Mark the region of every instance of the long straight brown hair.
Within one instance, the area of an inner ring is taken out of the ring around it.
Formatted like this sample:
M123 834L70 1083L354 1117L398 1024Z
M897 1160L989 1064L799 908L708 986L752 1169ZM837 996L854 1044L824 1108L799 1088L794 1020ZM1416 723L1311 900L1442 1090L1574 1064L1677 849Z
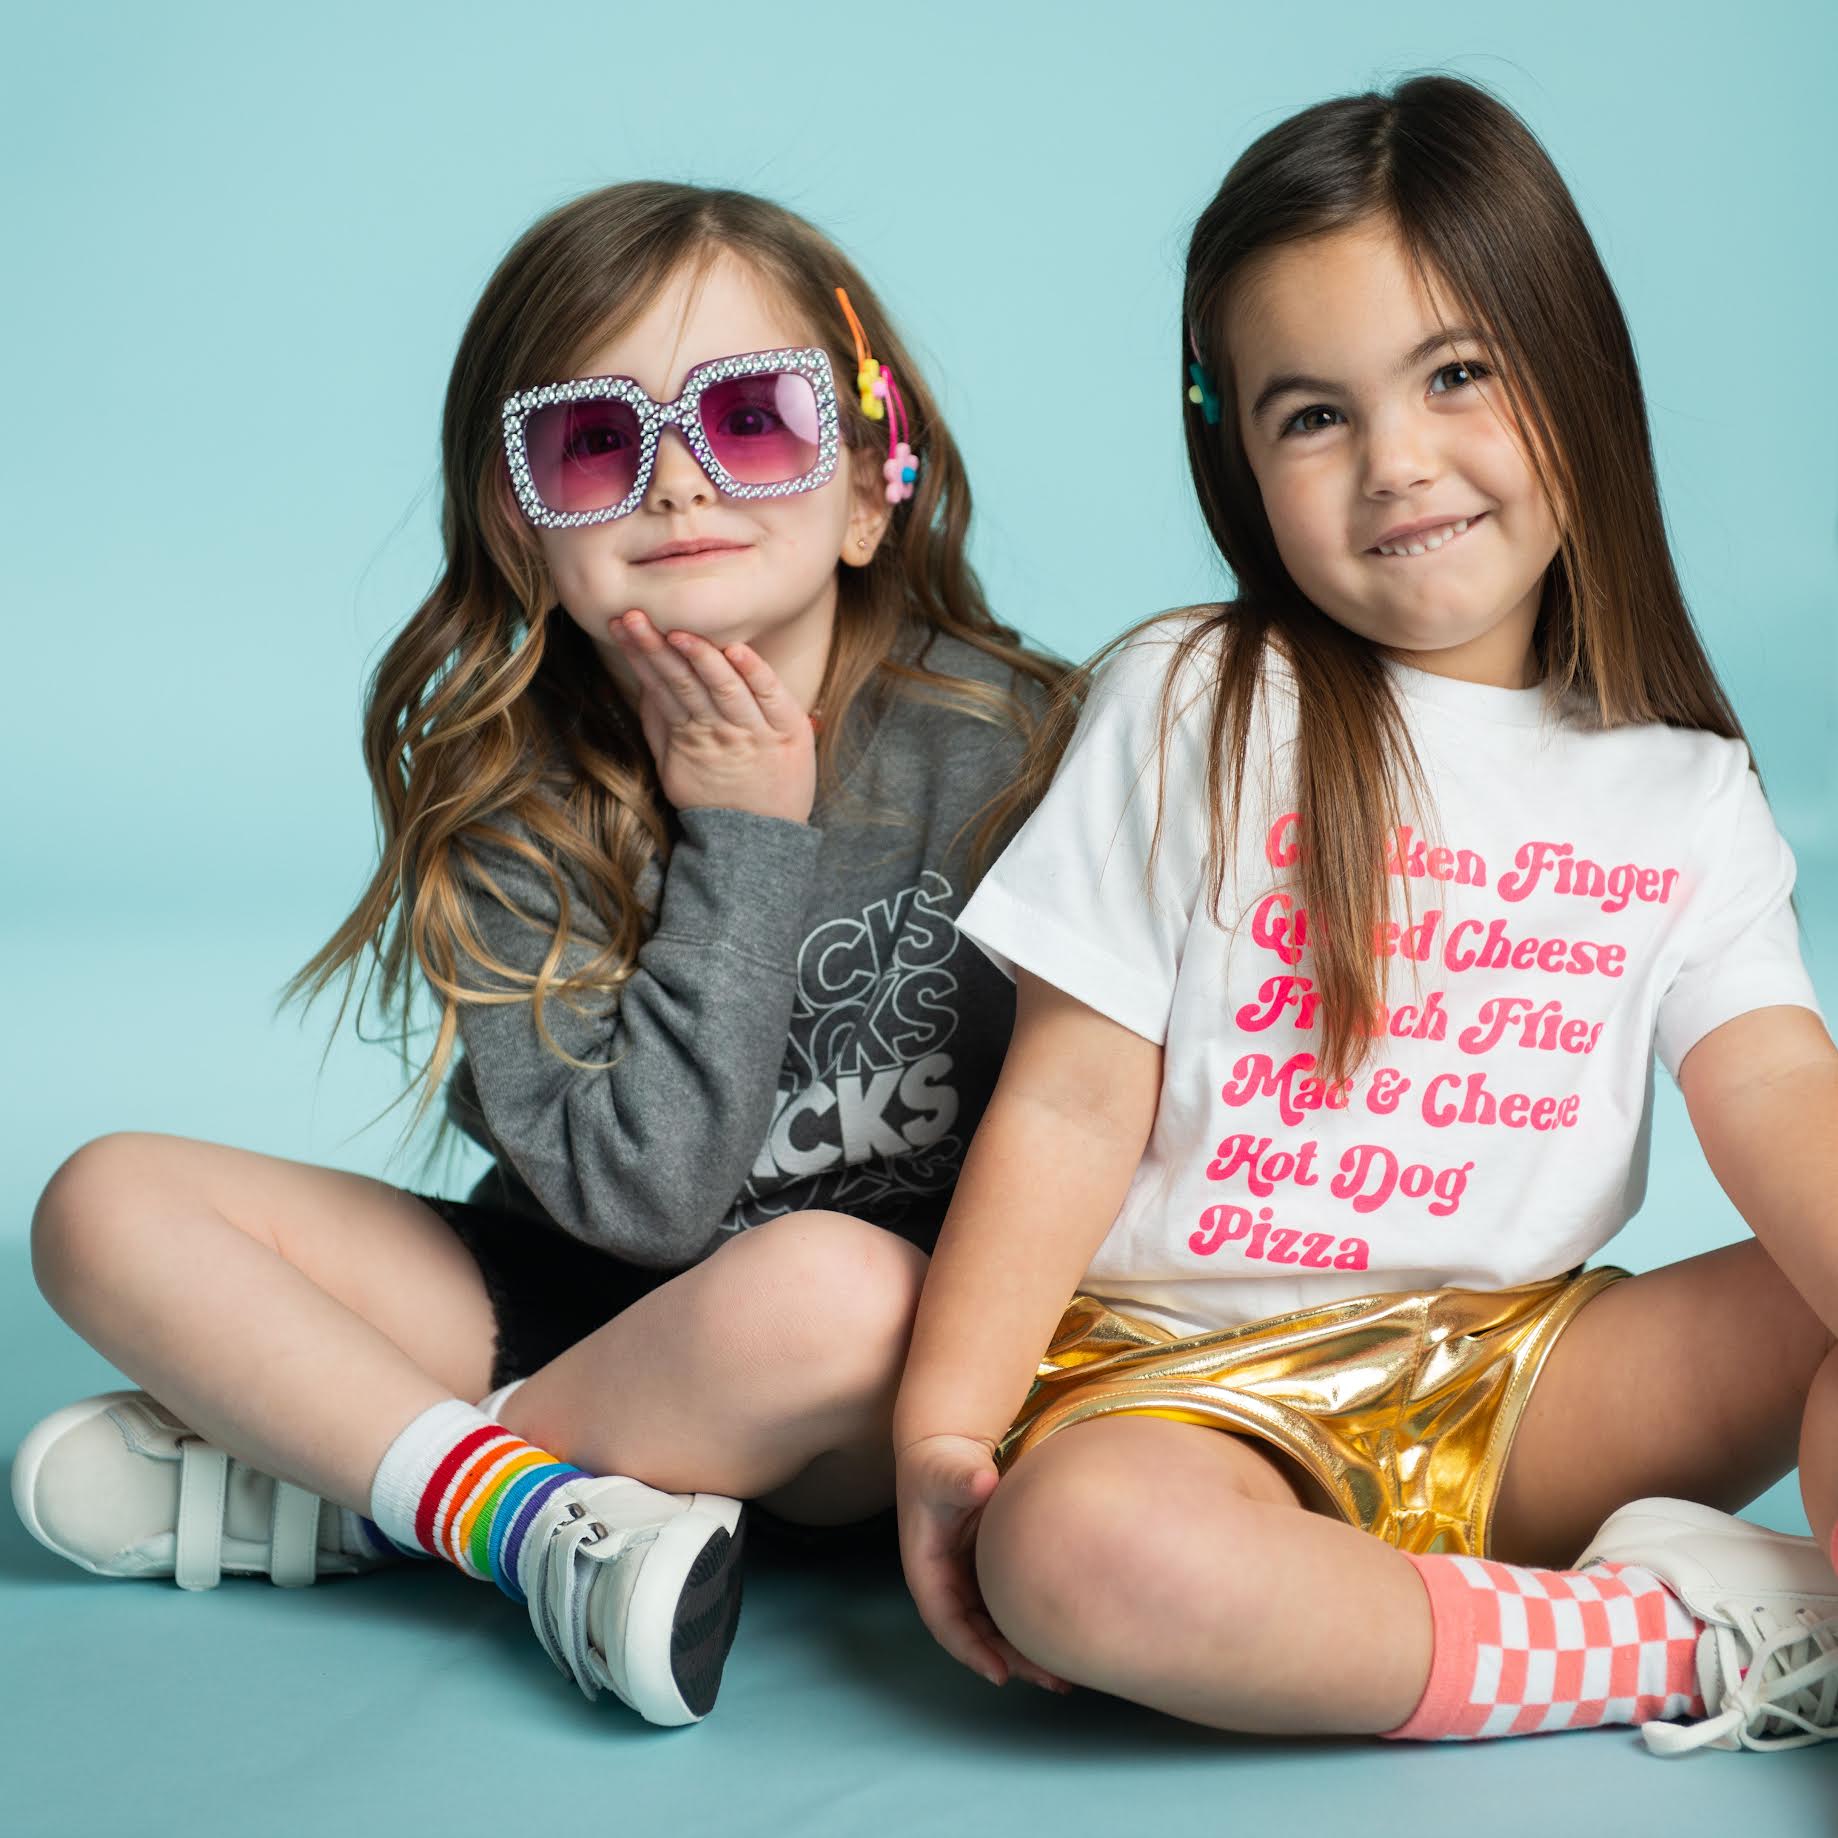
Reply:
M1207 784L1211 912L1216 922L1242 800L1247 745L1268 643L1291 664L1299 703L1294 795L1304 847L1296 871L1322 1012L1321 1076L1343 1079L1367 1057L1385 994L1385 967L1372 942L1391 905L1384 849L1406 803L1424 796L1420 768L1380 650L1312 605L1282 563L1241 438L1225 330L1236 284L1256 257L1279 246L1378 219L1394 227L1410 261L1481 331L1530 462L1560 516L1560 550L1545 578L1534 646L1549 694L1604 726L1657 722L1738 737L1741 731L1686 609L1665 534L1641 382L1621 306L1567 187L1529 128L1501 101L1464 80L1428 75L1384 92L1327 100L1284 121L1246 149L1196 223L1188 249L1177 373L1184 387L1195 355L1210 373L1221 401L1215 426L1194 406L1184 422L1188 461L1205 522L1236 583L1236 599L1189 622L1175 651L1162 716L1164 758L1176 684L1196 650L1214 657ZM1092 672L1137 626L1063 684L1015 796L1036 798L1071 733Z
M866 568L839 568L837 622L820 696L819 782L832 787L847 764L851 706L898 694L945 701L1031 737L1035 724L1021 697L933 670L902 637L949 633L1050 689L1064 672L993 618L965 551L972 502L964 467L932 393L870 286L837 247L805 220L768 201L736 191L647 182L610 186L575 199L534 224L511 248L490 279L461 339L447 388L441 433L444 567L433 589L385 652L369 684L362 739L380 827L380 861L353 911L289 984L282 1000L316 996L343 972L341 1017L366 964L384 1016L396 1018L406 1061L418 971L441 1005L435 1040L420 1069L420 1120L453 1053L460 1003L530 1001L545 1040L544 1001L608 1004L631 974L651 921L637 894L641 873L671 848L666 806L641 729L582 631L560 608L537 541L515 508L501 443L498 406L513 391L573 375L589 354L641 313L673 277L729 253L747 263L829 353L839 383L853 381L856 355L833 289L846 288L874 352L899 377L921 466L917 486ZM539 971L522 973L487 951L467 911L476 887L496 890L480 848L511 850L549 878L559 915ZM884 425L867 420L849 387L839 387L846 460L877 489ZM572 924L571 883L585 889L609 939L593 960L565 978L559 967ZM470 959L496 988L461 969Z

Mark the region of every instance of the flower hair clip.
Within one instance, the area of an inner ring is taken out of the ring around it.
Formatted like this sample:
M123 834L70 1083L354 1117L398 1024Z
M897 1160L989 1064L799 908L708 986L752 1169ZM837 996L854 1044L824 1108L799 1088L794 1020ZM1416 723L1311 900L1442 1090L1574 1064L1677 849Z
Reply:
M1204 366L1196 358L1189 366L1190 386L1185 392L1188 400L1200 407L1205 422L1209 427L1218 425L1221 415L1220 398Z
M1196 337L1189 326L1187 341L1191 361L1188 368L1190 386L1184 391L1187 400L1200 408L1206 426L1217 426L1221 417L1221 404L1217 389L1201 359Z
M882 367L877 359L869 356L862 359L858 367L856 382L863 412L869 419L880 420L884 415L883 401L886 391Z
M890 368L872 356L864 330L843 287L834 290L852 332L858 359L857 386L864 415L874 421L887 420L890 450L882 468L886 501L894 505L913 497L920 463L910 444L910 423L902 394Z
M886 499L892 505L913 497L918 473L918 461L909 443L910 428L903 399L891 371L884 365L875 389L889 408L890 454L883 465Z

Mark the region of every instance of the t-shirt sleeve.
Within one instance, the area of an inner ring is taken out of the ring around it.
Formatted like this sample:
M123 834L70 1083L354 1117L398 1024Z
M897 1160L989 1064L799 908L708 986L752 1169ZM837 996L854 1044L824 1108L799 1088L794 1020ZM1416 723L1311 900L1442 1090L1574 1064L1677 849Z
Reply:
M1021 967L1153 1042L1164 1041L1182 952L1201 887L1206 842L1205 789L1209 699L1199 671L1189 668L1176 685L1164 766L1161 707L1176 644L1153 632L1125 647L1099 670L1059 770L1038 806L981 882L959 919L959 927L1009 976ZM1158 847L1155 843L1158 804L1163 814Z
M1798 1006L1820 1012L1816 994L1801 954L1796 917L1791 902L1797 868L1790 847L1779 831L1757 777L1737 742L1739 776L1733 790L1734 818L1721 829L1729 839L1720 863L1712 861L1699 892L1696 914L1690 915L1683 957L1659 1004L1655 1044L1662 1062L1674 1079L1690 1049L1715 1028L1745 1013L1769 1006Z

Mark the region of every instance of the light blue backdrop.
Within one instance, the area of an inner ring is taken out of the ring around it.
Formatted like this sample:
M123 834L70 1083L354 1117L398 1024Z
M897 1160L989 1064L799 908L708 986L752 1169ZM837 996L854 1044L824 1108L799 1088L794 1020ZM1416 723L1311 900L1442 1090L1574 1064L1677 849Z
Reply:
M1189 223L1247 139L1309 100L1436 66L1485 80L1523 111L1569 177L1625 301L1645 368L1664 488L1687 587L1802 860L1811 952L1829 1004L1838 993L1838 603L1834 183L1838 178L1838 10L1826 0L1648 4L1162 4L688 5L10 5L0 35L0 352L4 358L0 931L8 988L0 1062L0 1244L7 1303L0 1448L50 1405L109 1376L28 1293L23 1241L32 1200L63 1153L104 1128L163 1128L410 1178L415 1159L387 1160L399 1120L357 1133L399 1087L389 1055L343 1036L320 1068L329 1010L305 1027L269 1020L275 989L341 918L371 863L371 817L355 739L364 672L435 573L434 440L447 363L478 288L526 222L579 190L624 177L669 176L757 188L810 215L860 257L928 367L967 455L979 505L974 552L1001 612L1047 645L1079 655L1145 612L1219 591L1184 476L1174 361L1180 257ZM1219 1828L1208 1747L1138 1719L1120 1750L1089 1711L1026 1788L1063 1830L1090 1829L1078 1762L1162 1771L1170 1755L1197 1764L1190 1817ZM1617 1249L1637 1264L1682 1255L1741 1230L1697 1162L1666 1087L1649 1208ZM250 1621L131 1591L143 1665L174 1625L217 1631L187 1661L202 1678ZM1549 1810L1502 1788L1544 1766L1535 1751L1461 1764L1507 1830L1549 1831ZM5 1548L52 1668L70 1629L21 1536ZM1234 1774L1235 1805L1293 1814L1295 1774L1267 1748ZM1674 1796L1720 1825L1752 1814L1743 1764ZM1344 1807L1368 1804L1379 1778L1353 1750L1314 1753ZM912 1829L980 1829L914 1788L901 1818ZM763 1656L730 1694L769 1707L778 1690ZM868 1796L836 1830L883 1822L886 1799ZM898 1664L958 1694L917 1647ZM1630 1809L1655 1788L1638 1768L1623 1778Z
M7 1234L66 1147L107 1124L172 1128L381 1169L394 1129L349 1137L397 1088L387 1054L340 1045L315 1084L324 1023L267 1028L265 999L343 915L371 860L370 804L354 741L364 672L435 572L434 443L444 377L462 322L493 263L529 219L582 188L660 174L762 189L813 217L854 251L910 332L966 451L979 502L974 550L1000 611L1047 645L1080 654L1143 613L1220 589L1183 473L1172 352L1185 230L1246 139L1310 99L1438 65L1488 81L1524 112L1570 178L1623 295L1646 370L1665 494L1692 603L1758 746L1783 824L1805 859L1814 952L1838 925L1812 885L1838 840L1838 691L1833 191L1838 11L1823 2L1662 6L1160 5L737 6L96 6L9 9L0 144L6 194L5 388L6 886L0 929L35 943L6 1057L28 1077L2 1111Z

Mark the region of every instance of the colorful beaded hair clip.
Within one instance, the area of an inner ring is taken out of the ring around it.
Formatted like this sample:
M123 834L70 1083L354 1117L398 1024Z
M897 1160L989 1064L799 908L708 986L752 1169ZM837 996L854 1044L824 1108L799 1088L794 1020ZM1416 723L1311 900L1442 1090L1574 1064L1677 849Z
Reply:
M890 368L873 357L864 331L844 288L834 290L852 332L858 361L856 381L863 413L871 420L888 420L889 454L883 466L886 502L894 505L913 497L919 462L909 443L910 425L903 398Z

